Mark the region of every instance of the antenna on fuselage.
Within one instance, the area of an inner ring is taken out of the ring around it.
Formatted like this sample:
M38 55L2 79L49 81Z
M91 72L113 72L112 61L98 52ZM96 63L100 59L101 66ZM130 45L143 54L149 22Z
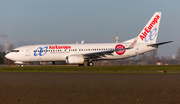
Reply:
M82 40L81 44L84 44L84 40Z

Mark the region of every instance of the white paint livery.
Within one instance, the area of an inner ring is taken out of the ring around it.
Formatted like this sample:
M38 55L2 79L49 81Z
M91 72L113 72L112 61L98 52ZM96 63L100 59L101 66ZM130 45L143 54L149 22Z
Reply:
M15 48L12 52L8 53L5 57L11 60L16 61L16 63L28 62L37 61L41 62L46 61L66 61L67 64L77 64L82 65L85 61L89 62L87 63L88 67L93 65L92 61L101 60L110 60L126 58L142 54L155 49L160 45L172 42L173 41L164 42L160 43L156 43L161 16L161 12L156 12L149 21L138 36L135 38L125 41L121 43L97 43L87 44L54 44L36 45L32 45Z

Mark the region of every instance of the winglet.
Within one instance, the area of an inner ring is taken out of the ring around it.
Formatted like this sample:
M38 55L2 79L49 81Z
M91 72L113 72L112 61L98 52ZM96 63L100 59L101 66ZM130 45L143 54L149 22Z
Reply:
M139 37L136 37L132 44L128 47L130 49L134 48L135 44L136 45L138 38Z

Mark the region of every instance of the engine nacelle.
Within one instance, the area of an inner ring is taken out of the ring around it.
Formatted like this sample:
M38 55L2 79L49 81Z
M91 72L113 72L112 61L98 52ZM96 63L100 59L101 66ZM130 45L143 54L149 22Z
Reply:
M84 62L84 57L81 55L70 55L72 56L67 56L66 59L66 63L69 64L83 64Z
M23 64L23 62L17 61L13 62L16 64Z

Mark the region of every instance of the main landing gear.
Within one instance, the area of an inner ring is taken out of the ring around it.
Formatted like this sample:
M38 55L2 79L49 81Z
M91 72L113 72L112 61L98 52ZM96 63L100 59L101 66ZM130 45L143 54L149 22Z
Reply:
M55 61L52 61L52 65L55 65Z
M84 66L84 64L79 64L79 66Z
M87 63L87 66L93 66L93 62L91 61Z
M93 66L93 62L92 61L88 61L90 62L87 62L87 66ZM84 62L83 64L79 64L79 66L84 66Z

